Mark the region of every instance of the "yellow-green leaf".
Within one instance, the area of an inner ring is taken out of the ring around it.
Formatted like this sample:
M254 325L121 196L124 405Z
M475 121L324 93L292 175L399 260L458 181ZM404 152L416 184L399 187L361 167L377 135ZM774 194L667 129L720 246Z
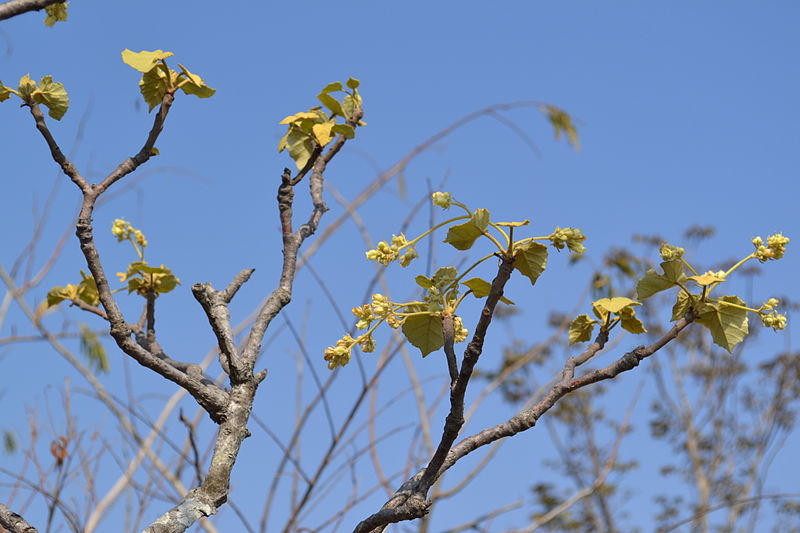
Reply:
M725 278L714 274L705 274L701 275L688 276L688 279L695 281L698 285L703 286L707 286L711 285L715 283L720 283L726 281Z
M593 306L599 307L610 313L619 314L624 308L634 306L642 305L641 303L626 297L616 297L612 298L603 298L593 302Z
M316 121L319 117L316 113L310 112L300 112L293 115L287 116L278 123L281 125L300 123L305 119L310 119Z
M672 311L671 321L676 321L684 317L684 316L691 306L696 305L694 294L691 298L685 291L681 290L678 294L674 305Z
M718 299L718 303L707 303L700 311L697 322L710 330L714 342L725 349L730 353L736 345L742 341L749 331L747 310L726 305L722 301L744 307L746 303L736 296L724 296Z
M36 89L32 92L31 97L34 101L47 107L49 115L56 120L60 120L66 112L69 106L69 99L62 83L58 82L53 82L52 76L43 76Z
M52 27L57 21L66 21L68 17L67 8L68 2L62 2L60 3L56 3L45 7L46 19L45 17L44 24L48 27Z
M586 313L575 318L570 325L569 330L569 345L573 344L577 342L584 342L590 340L593 331L594 325L598 323L597 321L593 319Z
M31 80L29 74L25 74L20 80L18 88L18 94L26 101L30 101L33 93L36 89L36 85L35 81Z
M182 65L178 64L179 67L184 75L186 76L187 82L181 85L181 90L188 95L194 95L200 98L209 98L215 94L216 90L208 86L200 76L192 73Z
M570 115L556 106L545 105L545 112L554 130L555 139L559 140L563 133L566 137L568 142L578 151L580 147L577 130L572 121Z
M159 62L175 54L171 52L166 52L162 50L134 52L128 49L121 51L122 61L142 73L147 73L157 66Z
M664 274L659 274L653 269L649 269L641 279L637 282L637 294L639 299L645 299L657 293L684 282L687 279L683 271L683 263L678 260L661 262L661 264Z
M351 89L356 89L360 86L360 82L358 79L352 78L348 78L347 82L346 83L347 87Z
M346 139L353 139L355 136L355 131L353 127L348 124L335 124L332 129L333 133L339 134L343 135Z
M446 267L441 267L433 274L432 281L433 285L441 290L453 283L458 276L458 272L456 268L451 266Z
M442 320L440 316L435 314L433 315L427 313L408 316L405 320L402 327L402 332L411 344L420 349L423 357L434 351L440 349L444 344L444 339L442 327Z
M546 246L534 241L528 241L515 247L514 252L514 268L529 279L533 285L545 269L548 255L548 251Z
M298 129L292 127L287 139L287 145L289 153L299 170L303 169L313 153L314 147L313 141L309 135Z
M314 124L312 128L313 134L320 146L324 147L332 140L334 136L332 132L332 129L335 124L336 123L330 122L319 124Z
M415 276L415 282L421 287L427 290L434 286L432 280L426 276L422 275Z
M633 306L626 306L619 312L621 328L634 334L639 334L646 333L647 331L640 319L635 316L635 310Z
M344 112L342 108L341 103L332 96L326 92L321 92L317 97L323 105L325 105L332 113L337 115L344 116Z
M47 295L47 306L52 307L65 300L73 300L77 294L77 287L71 284L69 284L64 287L58 286L52 288Z
M107 354L103 346L95 333L90 330L86 325L80 323L80 341L81 351L87 359L89 366L96 374L108 372L110 367Z
M160 105L166 92L170 88L170 84L166 74L160 69L153 69L144 73L139 83L141 93L144 100L149 106L149 111L152 111L156 106ZM170 70L170 77L177 76L176 71Z
M347 93L342 100L341 105L345 118L351 118L354 114L357 108L360 108L360 98L356 99L351 95Z
M16 93L16 91L15 91L9 87L3 85L3 84L0 80L0 102L1 102L9 98L12 93Z
M520 222L498 222L494 224L498 226L509 227L519 227L528 225L531 221L528 219L526 219Z
M483 234L488 224L489 218L489 211L485 209L477 209L472 215L469 221L449 228L447 235L443 242L449 243L458 250L466 250L471 248L476 240Z
M278 151L281 152L288 147L288 140L289 132L287 132L280 140L278 146Z
M449 243L455 248L459 250L467 250L471 248L476 240L483 234L483 231L479 229L474 225L469 222L449 227L447 235L443 242Z
M15 452L18 448L16 439L13 433L8 430L4 430L3 435L3 445L5 453L10 454Z
M81 269L80 273L82 277L82 281L78 285L76 291L76 297L81 300L90 305L95 306L99 303L99 293L94 277L86 275Z
M334 82L329 84L322 89L322 93L326 94L332 92L340 91L344 88L341 82Z
M491 288L491 284L487 281L478 277L474 277L466 281L462 282L462 284L468 287L476 298L483 298L489 295ZM516 305L512 301L501 295L500 301L510 305Z

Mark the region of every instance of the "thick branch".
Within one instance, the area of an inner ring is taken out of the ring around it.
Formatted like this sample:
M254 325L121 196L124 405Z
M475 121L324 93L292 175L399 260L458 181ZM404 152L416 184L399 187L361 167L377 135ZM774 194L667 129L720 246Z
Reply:
M38 530L27 522L23 517L15 513L0 502L0 526L12 533L38 533Z
M192 286L192 293L204 310L214 333L217 338L220 354L219 361L222 368L230 377L232 383L238 383L245 372L240 366L238 359L236 347L230 323L230 313L228 307L229 303L242 284L246 282L252 274L255 269L248 269L241 272L234 278L229 286L224 291L215 291L210 283L198 283Z
M450 400L451 406L450 412L446 418L443 434L440 442L434 455L426 468L419 487L420 491L425 494L439 476L441 467L464 422L464 397L473 369L481 354L487 331L492 319L496 304L503 295L503 290L510 277L513 267L513 258L502 256L497 275L495 277L472 339L466 348L458 377L451 390Z
M0 5L0 20L8 19L27 12L40 10L52 4L65 2L63 0L11 0Z

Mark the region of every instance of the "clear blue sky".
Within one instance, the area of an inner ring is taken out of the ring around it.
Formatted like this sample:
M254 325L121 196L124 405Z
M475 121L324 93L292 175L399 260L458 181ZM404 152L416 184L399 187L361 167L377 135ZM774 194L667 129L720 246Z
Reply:
M442 141L406 169L404 198L393 182L359 211L375 240L390 236L428 186L447 177L447 188L471 207L486 207L505 220L531 218L534 234L546 234L556 225L581 227L588 236L589 257L596 265L610 246L629 244L631 233L658 234L675 241L690 224L716 225L718 235L694 253L698 260L711 263L749 253L751 237L780 231L800 243L800 220L797 215L800 126L799 4L790 1L674 2L302 2L264 3L108 2L76 0L70 6L70 21L45 29L40 13L0 22L0 80L9 86L26 73L37 79L49 73L69 90L71 107L61 123L49 122L64 151L70 151L82 119L86 127L73 159L86 176L97 181L140 147L153 120L139 100L136 72L121 62L119 51L164 49L218 90L209 101L179 95L158 144L161 154L128 180L134 186L96 211L97 235L109 271L121 270L130 258L105 229L120 215L142 229L150 240L149 260L169 265L183 281L181 289L159 301L163 344L180 359L199 360L214 340L188 287L202 280L222 287L240 268L257 267L256 277L236 296L235 318L244 318L276 281L280 256L274 196L280 172L291 161L275 150L283 117L316 104L314 96L324 84L352 76L361 79L368 125L332 164L327 179L349 200L422 140L470 112L494 103L534 100L555 104L573 114L583 147L578 153L554 139L545 119L528 109L508 114L537 144L539 156L503 124L485 117ZM0 174L3 178L1 262L7 269L30 238L32 225L55 182L61 182L37 258L39 266L76 213L78 194L51 160L28 112L9 100L0 104ZM25 436L25 406L42 410L71 371L44 345L0 346L2 424ZM549 273L532 289L525 283L511 284L509 296L524 308L523 337L532 342L545 335L544 322L550 309L571 310L589 280L590 263L567 269L565 257L553 257ZM359 303L373 267L362 260L364 242L350 221L313 259L344 311ZM541 480L538 464L518 480L520 454L546 446L546 438L524 435L502 452L497 471L482 482L493 485L491 497L476 490L438 515L434 531L454 524L447 515L460 505L489 511L496 503L525 496L527 483ZM306 348L323 373L322 350L341 334L341 326L309 274L303 270L288 317L309 330ZM291 425L292 410L275 409L291 392L296 344L284 333L268 351L269 378L262 387L258 413L281 429ZM755 301L779 294L798 298L798 255L793 246L783 261L770 265L752 286ZM72 235L63 256L35 295L40 300L50 286L74 281L83 263ZM234 480L240 506L259 505L267 468L258 473L238 471ZM269 461L278 451L261 432L245 443L244 461ZM159 394L145 406L156 411L170 388L132 368L134 382ZM796 349L797 327L793 325L781 336L763 335L771 349ZM0 335L31 332L20 313L12 306ZM88 425L97 417L112 424L93 400L81 399L79 418ZM64 319L98 324L72 310L47 318L55 330ZM649 500L642 499L641 508L626 510L648 531ZM444 371L433 357L416 361L423 376ZM120 388L122 362L115 354L107 386ZM482 415L486 424L508 415L509 408L498 403ZM354 365L339 383L343 394L359 380ZM326 223L343 213L330 194ZM641 484L655 483L653 462L638 479ZM390 275L399 296L411 290L407 282ZM138 301L123 298L131 320L138 312ZM375 510L383 498L375 495L362 509ZM19 457L4 457L2 463L13 470ZM797 463L780 468L800 478ZM399 455L406 452L403 439L396 440ZM497 352L504 339L492 339Z

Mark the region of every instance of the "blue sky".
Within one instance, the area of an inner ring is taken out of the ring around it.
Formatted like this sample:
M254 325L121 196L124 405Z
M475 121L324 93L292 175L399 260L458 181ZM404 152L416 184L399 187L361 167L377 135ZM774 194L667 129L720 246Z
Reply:
M182 288L159 302L163 341L181 359L198 360L212 346L212 336L188 287L201 280L223 286L240 268L255 267L258 273L237 296L233 318L243 319L275 283L279 263L275 191L281 169L291 162L276 150L282 117L315 105L314 95L327 83L352 76L361 79L368 125L331 165L327 179L349 200L421 141L470 112L492 104L530 100L555 104L573 114L583 145L578 153L554 139L548 123L535 111L523 108L506 114L537 144L538 155L502 123L485 117L452 134L409 165L404 174L405 194L393 182L358 210L374 241L390 236L431 183L440 183L471 207L486 207L503 220L531 218L533 234L546 234L556 225L581 227L588 236L589 262L569 269L565 256L551 258L551 269L533 290L524 282L511 283L509 296L524 310L521 336L532 342L545 336L544 320L551 309L570 311L587 285L592 268L611 246L629 246L632 233L657 234L675 242L690 224L716 225L717 235L692 254L698 261L710 263L750 253L750 238L779 231L800 239L797 211L800 126L799 4L790 1L705 3L689 2L423 2L183 3L75 1L70 8L70 20L47 30L39 13L0 23L0 81L10 85L27 72L37 79L50 73L68 89L72 107L60 123L49 122L65 151L72 149L81 120L86 123L73 159L86 176L97 181L142 145L152 119L138 99L138 74L120 61L120 50L164 49L218 90L213 99L201 100L179 95L158 144L161 154L130 178L131 187L96 211L100 249L110 271L122 270L131 257L104 229L121 215L143 230L150 240L148 259L169 265L183 281ZM41 210L55 182L60 182L35 264L40 265L73 218L79 199L74 187L56 170L29 114L10 100L0 104L0 173L4 178L1 262L7 269L30 238L35 209ZM25 435L25 407L44 408L47 386L61 387L69 371L45 345L0 346L1 385L5 424ZM365 246L356 226L350 221L311 260L344 310L360 303L372 266L362 259ZM308 329L306 350L324 373L321 351L341 334L341 326L310 275L302 270L288 318ZM270 409L291 394L296 346L290 335L280 335L264 363L270 370L259 412L279 428L292 424L291 414ZM777 294L798 298L798 257L792 247L784 260L767 266L751 288L756 302ZM546 438L526 434L508 446L484 484L505 484L528 445L546 449ZM83 262L72 236L56 266L33 297L40 300L50 286L74 281ZM769 349L796 349L796 325L779 336L761 335ZM0 335L31 332L22 315L12 307ZM133 379L161 398L173 390L132 367ZM260 461L254 448L276 453L262 433L245 445L244 461ZM459 505L495 505L477 485ZM409 279L396 271L388 276L397 295L410 293ZM244 472L235 481L247 498L262 487ZM80 418L108 417L91 400L82 400ZM424 376L444 371L432 357L414 361ZM497 402L481 416L486 424L507 414L509 408ZM64 319L88 321L73 309L47 318L54 329ZM525 496L526 480L516 480L500 500ZM108 386L120 386L123 362L114 356ZM327 223L344 212L329 193ZM358 380L355 366L338 382L343 391ZM437 527L451 525L452 510L443 507ZM651 514L627 509L645 529ZM409 235L424 230L425 216L413 221ZM132 296L123 305L132 318L139 310ZM446 264L454 255L442 247L436 259ZM383 501L376 495L363 509L374 509ZM781 465L797 479L797 463ZM626 375L626 395L637 380ZM493 339L492 349L500 350L504 339ZM629 395L614 400L627 407ZM13 469L14 456L2 460Z

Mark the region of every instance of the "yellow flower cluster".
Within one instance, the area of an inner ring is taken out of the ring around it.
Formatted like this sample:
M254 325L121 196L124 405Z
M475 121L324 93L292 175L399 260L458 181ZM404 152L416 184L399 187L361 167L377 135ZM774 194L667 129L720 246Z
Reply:
M128 222L123 219L115 219L112 225L111 233L117 237L118 243L127 240L135 241L139 246L144 247L148 246L148 242L143 234L140 230L136 229Z
M552 234L548 236L548 238L556 249L563 249L565 245L573 252L577 254L581 254L585 251L585 247L582 244L586 239L579 228L561 228L557 226Z
M459 316L454 316L454 342L458 343L462 342L466 340L468 336L468 329L464 328L462 318Z
M405 267L409 265L413 259L418 257L416 250L407 240L403 233L399 235L393 235L390 244L385 241L380 241L375 249L370 250L365 253L368 260L374 260L379 262L384 265L387 265L399 257L401 266ZM409 248L404 255L400 256L400 250L409 246Z
M787 324L787 317L774 309L781 303L778 299L770 298L763 304L759 310L759 315L764 326L769 327L776 331L784 329Z
M433 204L438 206L444 209L449 209L451 205L451 194L448 192L434 192L432 195L432 200Z
M768 236L766 247L764 243L763 239L759 236L751 240L753 244L756 248L755 255L758 260L763 263L770 259L775 260L781 259L784 255L786 250L786 245L789 243L790 239L779 233Z
M683 247L674 246L665 242L660 245L659 253L661 257L664 261L676 260L682 258L685 251Z

